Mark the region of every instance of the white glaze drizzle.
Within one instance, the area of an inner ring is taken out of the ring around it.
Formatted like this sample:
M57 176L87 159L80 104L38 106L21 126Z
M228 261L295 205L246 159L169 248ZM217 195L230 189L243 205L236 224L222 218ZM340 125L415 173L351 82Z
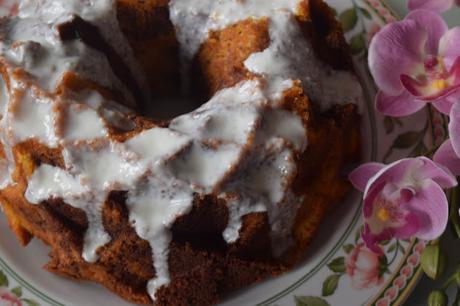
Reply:
M231 25L250 18L257 19L264 18L273 16L276 12L285 11L295 14L300 2L299 0L282 0L272 1L268 4L266 0L253 0L249 1L233 0L219 0L215 1L209 0L170 0L170 16L171 20L176 27L177 36L186 58L191 59L197 52L202 43L207 40L211 32L223 29Z
M22 93L21 102L16 105L10 105L14 110L9 117L9 132L11 135L12 143L16 144L32 138L37 138L43 140L43 143L51 147L56 147L57 143L57 138L54 131L55 119L55 113L52 108L53 106L50 100L40 97L35 96L34 93L29 90Z
M64 138L70 141L86 140L90 140L95 138L104 137L108 136L108 132L101 117L99 115L94 109L75 104L70 104L67 108L67 115L65 119L67 122L64 133Z
M237 241L244 216L256 212L266 212L270 221L273 252L278 257L290 246L292 225L301 200L292 194L291 185L296 173L295 155L305 151L307 144L307 132L300 117L283 109L279 101L284 91L293 85L293 80L299 79L306 90L324 94L325 86L318 90L313 84L319 84L326 66L318 64L310 45L301 36L293 16L300 0L282 0L270 2L263 0L171 0L171 19L175 25L184 53L190 60L211 32L249 18L268 18L271 43L267 49L249 57L245 64L249 70L261 75L262 80L245 81L231 88L223 89L196 111L174 119L168 128L154 128L146 130L121 144L107 137L109 126L132 128L133 123L126 116L128 111L92 92L75 97L68 93L51 99L46 92L53 92L63 72L72 70L103 85L117 86L119 81L112 75L104 56L77 41L61 43L52 27L74 13L96 25L112 45L119 45L129 64L130 48L120 33L113 2L109 0L67 0L65 6L59 1L38 1L26 0L6 42L2 42L2 56L8 71L10 87L2 93L8 99L8 111L2 113L0 136L7 156L8 166L14 165L10 152L13 144L32 137L51 147L62 146L65 165L63 169L44 164L38 167L30 179L25 196L32 203L37 204L51 198L61 198L67 203L85 211L88 219L88 228L85 235L82 255L86 261L96 262L98 248L111 241L102 224L102 207L112 189L128 191L127 203L129 218L139 236L150 243L156 275L148 284L148 291L153 300L157 289L169 283L168 255L171 238L170 229L177 217L188 213L192 207L195 194L214 193L226 200L229 210L229 223L222 236L229 243ZM35 84L31 102L24 98L30 85L21 83L12 72L18 66L35 77L30 81ZM27 107L28 103L37 108L38 112L22 116L21 107ZM346 75L327 70L336 78L346 79ZM338 96L330 86L331 100ZM299 55L290 54L298 48L303 48ZM350 101L341 97L334 104ZM35 47L40 49L40 56L36 57ZM278 65L266 65L267 60ZM56 65L50 69L50 60ZM44 108L53 110L45 113Z
M285 12L278 12L275 18L271 18L270 34L271 42L270 46L262 52L252 54L244 63L248 70L266 77L269 81L269 91L273 99L279 99L279 93L290 87L289 80L300 80L305 91L314 102L320 101L320 107L324 112L334 105L360 102L362 92L357 80L353 73L346 71L337 71L319 61L315 55L311 43L305 39L298 24L293 15ZM336 82L343 79L350 80L344 83Z
M246 68L250 71L262 75L269 81L268 93L272 100L279 100L283 92L292 87L292 80L300 80L304 89L313 100L325 111L338 104L359 103L362 98L362 91L356 76L348 71L337 71L322 63L315 55L311 43L305 39L295 18L295 14L299 4L300 0L283 0L271 1L269 6L266 0L174 0L170 1L171 19L176 28L177 36L181 46L182 56L189 61L198 51L202 43L207 40L211 32L223 29L244 20L267 18L269 22L269 31L271 42L268 48L261 52L252 54L245 62Z
M64 74L69 71L74 71L82 78L96 82L104 87L120 90L126 99L134 105L134 98L127 88L114 74L105 55L87 46L79 40L64 42L60 39L57 26L71 20L75 14L91 23L96 24L99 30L105 39L125 60L137 78L138 84L145 84L137 62L128 44L119 27L116 14L116 4L114 0L51 1L47 0L22 0L20 4L18 17L8 26L10 30L0 45L2 54L11 62L25 68L40 84L43 89L53 92Z

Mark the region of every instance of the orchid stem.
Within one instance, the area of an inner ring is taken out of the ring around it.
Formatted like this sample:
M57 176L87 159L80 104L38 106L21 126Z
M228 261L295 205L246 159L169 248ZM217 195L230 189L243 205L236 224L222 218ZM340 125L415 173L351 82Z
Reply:
M436 152L439 148L439 146L436 146L432 148L433 149L427 150L424 154L424 156L431 158L433 157L434 153L436 153Z
M459 206L459 189L460 187L458 187L453 190L451 195L450 212L450 217L452 225L456 233L457 238L460 238L460 227Z
M436 139L435 130L433 126L433 122L434 118L433 119L432 105L430 104L428 104L427 108L427 112L429 119L427 123L431 132L431 140L433 144L434 147L436 147Z
M450 276L448 280L443 284L442 289L445 290L456 280L456 275L454 272L454 274Z

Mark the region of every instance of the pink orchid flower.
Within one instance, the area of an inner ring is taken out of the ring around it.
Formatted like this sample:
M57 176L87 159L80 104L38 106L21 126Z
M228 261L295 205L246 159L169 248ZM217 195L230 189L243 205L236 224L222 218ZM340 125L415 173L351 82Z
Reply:
M450 9L454 3L454 2L458 5L460 5L460 0L409 0L408 5L409 10L422 9L432 10L436 12L444 12Z
M402 21L387 25L375 36L371 43L369 53L369 67L380 90L376 99L376 106L379 111L390 116L405 116L416 112L430 102L441 112L449 114L452 105L460 99L460 27L456 27L450 30L445 22L438 14L428 10L417 10L412 12Z
M460 174L460 159L454 149L451 138L450 140L449 138L438 150L434 156L433 159L435 162L441 164L446 167L455 175L459 176Z
M453 174L459 176L460 174L460 103L457 103L452 106L451 110L449 126L448 126L450 138L441 146L435 154L433 158L436 162L443 165L449 169Z
M454 187L457 183L455 177L446 169L425 157L418 157L399 160L389 165L385 165L377 163L369 163L361 166L352 172L349 177L355 187L364 192L363 212L365 223L362 237L368 248L377 253L382 252L377 243L395 237L399 239L407 239L415 236L421 239L431 240L440 236L445 230L448 220L448 202L443 189Z

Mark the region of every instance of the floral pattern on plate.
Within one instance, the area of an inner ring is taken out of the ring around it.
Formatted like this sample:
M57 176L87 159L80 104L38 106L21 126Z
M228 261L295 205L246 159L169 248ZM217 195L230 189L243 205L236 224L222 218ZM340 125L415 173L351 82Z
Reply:
M39 306L40 304L30 298L26 298L23 293L23 288L14 281L10 282L8 276L0 269L0 306Z

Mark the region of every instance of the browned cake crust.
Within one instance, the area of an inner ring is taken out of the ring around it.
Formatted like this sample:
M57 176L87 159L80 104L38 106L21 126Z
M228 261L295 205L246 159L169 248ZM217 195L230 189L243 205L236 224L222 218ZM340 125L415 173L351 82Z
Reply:
M173 238L170 248L169 263L171 283L157 292L156 305L214 305L231 291L279 274L299 261L328 211L343 200L351 187L342 174L343 167L359 158L360 147L359 116L355 105L339 106L326 113L321 113L303 92L299 84L285 93L284 106L298 113L308 126L308 148L302 156L297 156L299 169L295 184L295 193L305 199L300 209L293 233L297 244L281 262L270 257L269 221L265 213L252 214L245 217L239 240L235 244L227 245L221 235L227 224L228 216L226 205L212 195L196 200L191 213L178 219L172 228ZM87 227L86 213L58 200L45 201L38 205L29 204L24 197L27 181L36 167L43 163L63 167L60 149L51 149L32 140L16 146L13 151L17 165L13 177L16 184L0 192L0 199L10 226L24 246L35 236L50 246L50 262L44 267L54 273L78 279L98 282L132 303L151 304L151 300L146 291L146 283L155 276L149 243L138 237L128 219L128 212L125 204L126 194L122 191L112 191L103 209L103 223L112 241L98 250L100 258L96 263L88 263L81 257L83 235ZM167 1L118 0L120 23L145 71L155 95L168 95L179 82L177 44L167 11ZM245 69L243 62L251 54L266 48L269 40L267 22L263 20L249 20L213 34L201 48L194 62L193 79L198 88L197 97L209 97L219 89L233 85L244 79L256 77ZM352 69L342 31L329 8L320 0L305 1L299 20L306 37L311 40L318 55L335 68ZM111 131L111 137L123 140L155 125L153 121L138 116L136 130L127 134L119 131ZM83 81L69 75L63 86L79 87Z
M170 97L178 94L177 86L180 82L180 72L179 47L175 34L175 29L169 18L169 13L168 6L169 0L150 0L146 1L130 0L117 0L118 4L118 17L122 30L128 39L133 49L138 60L142 63L142 67L146 76L151 92L153 98Z

